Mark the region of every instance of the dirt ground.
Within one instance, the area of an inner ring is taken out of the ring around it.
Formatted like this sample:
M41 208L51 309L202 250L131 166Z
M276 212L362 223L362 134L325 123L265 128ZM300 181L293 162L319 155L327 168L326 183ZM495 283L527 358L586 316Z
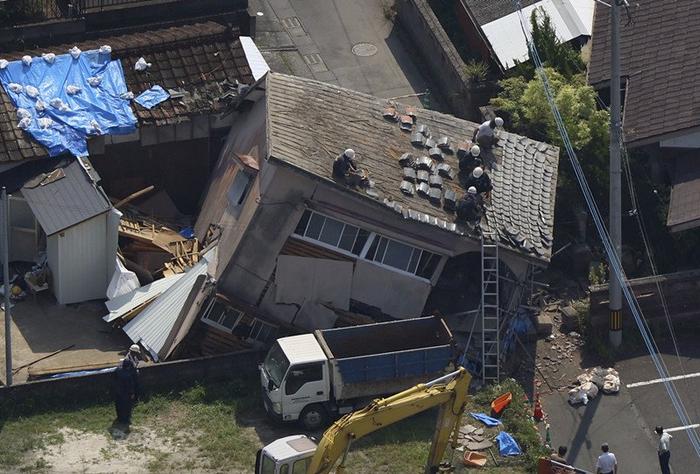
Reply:
M17 368L72 345L72 347L46 359L31 365L32 369L47 369L105 363L117 363L121 354L131 343L127 336L120 330L113 330L101 317L108 313L102 302L89 302L72 305L59 306L51 295L37 295L36 303L32 297L15 303L12 309L12 340L13 368ZM0 379L5 382L5 347L4 322L0 327L0 364L3 370ZM13 376L15 382L27 381L28 369L24 367Z

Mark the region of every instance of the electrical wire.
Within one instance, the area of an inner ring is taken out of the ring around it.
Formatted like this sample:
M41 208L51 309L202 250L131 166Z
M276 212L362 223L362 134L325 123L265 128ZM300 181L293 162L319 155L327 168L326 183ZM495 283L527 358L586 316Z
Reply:
M637 300L630 288L623 268L616 250L613 245L597 205L577 157L560 113L554 99L553 93L536 47L526 26L526 22L520 0L513 0L528 47L538 75L543 85L545 95L551 110L571 164L594 223L599 234L608 259L612 274L620 284L622 292L629 306L634 319L657 371L661 377L672 404L679 418L683 425L691 425L692 423L673 381L669 379L669 372L664 360L660 357L658 348L640 308ZM700 438L694 430L690 429L685 431L699 459L700 457Z
M628 190L634 214L635 219L638 225L651 271L653 276L658 276L658 271L643 216L642 208L639 204L632 174L629 157L623 140L624 130L620 137L620 146L621 148L625 174L627 179ZM673 324L665 295L658 277L655 283L671 338L673 343L675 353L680 369L682 375L687 374L681 358ZM684 379L686 383L688 379Z

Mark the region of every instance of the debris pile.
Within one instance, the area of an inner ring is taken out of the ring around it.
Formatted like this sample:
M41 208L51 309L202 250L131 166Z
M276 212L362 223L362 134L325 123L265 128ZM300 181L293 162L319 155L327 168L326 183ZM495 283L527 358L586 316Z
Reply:
M606 394L614 394L619 392L620 388L620 380L618 372L612 368L595 367L586 371L582 374L578 376L576 382L579 385L569 391L569 402L571 405L580 403L587 404L589 400L595 398L601 389Z

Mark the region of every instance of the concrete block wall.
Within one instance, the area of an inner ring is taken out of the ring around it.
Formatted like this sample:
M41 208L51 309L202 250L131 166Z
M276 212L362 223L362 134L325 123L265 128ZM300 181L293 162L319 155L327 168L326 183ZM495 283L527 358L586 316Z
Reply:
M445 31L426 0L396 0L397 10L396 19L409 40L414 43L424 65L423 72L439 89L438 93L449 107L452 114L458 117L473 121L480 122L481 118L477 107L486 104L493 91L492 87L475 86L471 85L464 71L465 64Z
M140 367L139 381L142 393L165 392L189 386L197 382L225 381L246 378L256 375L258 363L264 358L264 353L258 351L251 350L220 355L166 362ZM112 395L114 375L110 372L65 378L42 380L17 384L10 387L0 387L0 413L18 406L25 410L29 407L38 407L56 405L60 406L63 400L70 406L77 402L99 400L110 400Z

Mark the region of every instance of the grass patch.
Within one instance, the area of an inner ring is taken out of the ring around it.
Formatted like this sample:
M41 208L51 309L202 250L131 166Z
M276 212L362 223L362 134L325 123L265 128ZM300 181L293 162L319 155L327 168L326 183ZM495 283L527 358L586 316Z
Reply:
M163 444L144 445L128 437L122 450L110 440L110 446L97 453L97 465L137 452L145 456L144 464L133 469L147 469L152 472L213 471L251 472L256 452L263 444L258 435L240 420L254 418L256 424L262 416L258 379L249 379L219 383L198 384L182 390L165 393L151 394L135 407L131 437L147 429L152 430ZM113 404L105 400L92 403L77 404L67 407L45 407L33 414L28 414L26 408L3 412L0 416L0 471L19 469L29 472L50 472L51 467L41 454L44 447L63 444L62 428L85 432L106 433L114 418ZM359 474L382 473L422 473L433 437L437 410L431 410L378 431L353 444L347 460L348 471ZM467 410L488 412L491 399L505 391L513 392L514 401L503 415L504 429L514 436L525 452L525 457L501 459L494 448L500 467L490 466L480 471L485 473L518 474L535 472L531 467L540 454L544 454L536 431L530 420L530 407L523 402L523 390L513 381L508 380L499 387L488 388L470 399ZM178 457L178 446L197 449L184 461ZM460 466L462 452L447 450L456 466ZM276 437L288 434L291 427L284 427ZM278 433L273 426L261 427L264 431ZM464 467L458 467L457 473L467 472Z
M550 454L548 450L544 447L537 429L532 420L532 410L530 405L526 400L526 396L521 386L514 379L508 379L498 385L490 386L475 395L475 402L490 411L490 402L503 393L512 392L513 400L502 414L503 430L508 432L518 443L524 454L523 459L515 458L508 459L504 464L509 465L512 461L516 461L529 472L536 472L539 458Z

